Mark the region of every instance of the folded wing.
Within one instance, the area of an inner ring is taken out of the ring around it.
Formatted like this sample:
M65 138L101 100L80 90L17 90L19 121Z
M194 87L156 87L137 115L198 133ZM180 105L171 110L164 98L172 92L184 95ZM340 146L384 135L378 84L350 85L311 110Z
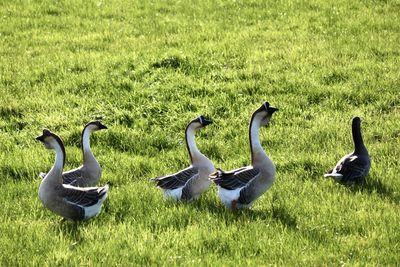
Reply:
M197 167L195 167L191 166L183 170L171 175L160 177L158 177L151 180L155 181L157 186L163 189L168 190L172 190L177 188L182 187L192 178L198 175L199 171Z
M342 175L342 180L346 181L349 180L354 180L361 179L367 174L368 170L368 163L364 160L362 158L355 156L351 156L353 157L348 157L344 159L341 163L336 166L336 173L338 173Z
M223 188L228 190L232 190L240 188L245 186L261 172L258 169L251 166L246 167L235 170L229 172L225 172L220 169L216 172L210 175L210 179L219 186Z
M108 190L108 186L100 187L81 188L75 187L68 185L64 185L63 187L61 196L67 201L70 203L78 205L83 207L87 207L92 206L98 203L107 194Z
M63 184L67 184L75 186L77 186L77 180L82 179L83 177L83 170L79 168L66 172L65 171L62 175L63 179ZM41 172L39 175L43 180L47 173Z
M68 184L76 186L77 182L77 180L82 179L83 179L83 174L84 176L82 169L76 169L66 172L63 173L63 182L64 184Z

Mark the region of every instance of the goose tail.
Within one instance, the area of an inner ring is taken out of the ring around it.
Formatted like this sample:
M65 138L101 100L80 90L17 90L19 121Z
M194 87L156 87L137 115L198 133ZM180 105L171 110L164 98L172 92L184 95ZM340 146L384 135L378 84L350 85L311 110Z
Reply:
M156 182L160 180L161 177L162 179L162 176L158 176L160 177L157 177L149 179L150 182Z
M84 219L88 219L95 216L100 213L102 206L103 203L107 197L109 188L108 184L106 184L106 185L97 189L99 195L98 196L98 200L96 204L86 207L84 207L84 213L85 211Z
M150 182L154 182L155 184L155 186L159 187L163 187L161 186L166 182L164 181L163 180L164 177L162 176L158 176L160 177L157 177L149 179Z
M216 184L219 179L220 179L224 172L219 168L216 169L218 170L214 172L209 175L209 180L215 182Z
M108 194L109 186L107 183L106 185L100 188L99 189L99 193L100 201L102 202L106 199Z
M341 178L344 176L342 174L338 173L328 173L323 175L325 176L323 177L330 177L337 178Z

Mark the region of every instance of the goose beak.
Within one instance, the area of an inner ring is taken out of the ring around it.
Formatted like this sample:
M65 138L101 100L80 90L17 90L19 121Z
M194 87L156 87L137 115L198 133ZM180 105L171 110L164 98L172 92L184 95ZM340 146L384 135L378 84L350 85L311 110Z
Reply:
M205 126L206 126L213 123L213 121L211 120L203 119L202 121L202 125Z
M35 139L41 142L45 142L44 141L45 136L43 135L39 136L38 135Z
M107 129L109 128L105 125L101 123L100 122L99 129L99 130L103 129Z
M268 113L272 115L274 112L279 111L279 109L277 108L272 107L268 107L267 112L268 110Z

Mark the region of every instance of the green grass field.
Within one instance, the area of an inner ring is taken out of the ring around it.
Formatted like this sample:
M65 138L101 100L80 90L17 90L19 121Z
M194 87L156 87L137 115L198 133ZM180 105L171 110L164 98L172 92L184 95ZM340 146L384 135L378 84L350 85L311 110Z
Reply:
M200 266L315 265L397 265L400 261L400 183L399 179L400 137L400 1L137 1L7 1L0 1L0 116L0 266L57 265L74 266L181 265ZM250 164L247 128L250 115L265 100L281 110L274 115L270 127L261 130L262 145L277 167L277 182L248 211L233 213L220 203L214 185L197 201L186 203L168 202L148 179L161 175L172 173L187 166L189 161L184 142L184 128L190 120L201 114L213 119L215 123L197 134L198 148L218 166L227 170ZM46 127L60 135L66 144L67 157L66 170L81 164L80 133L85 123L100 117L109 129L92 135L92 148L103 169L101 184L110 183L110 192L101 214L90 221L78 223L64 221L43 207L38 197L39 172L50 170L55 155L33 139ZM352 150L351 121L353 116L361 116L364 139L372 159L372 168L364 186L353 188L345 187L321 176L342 156Z

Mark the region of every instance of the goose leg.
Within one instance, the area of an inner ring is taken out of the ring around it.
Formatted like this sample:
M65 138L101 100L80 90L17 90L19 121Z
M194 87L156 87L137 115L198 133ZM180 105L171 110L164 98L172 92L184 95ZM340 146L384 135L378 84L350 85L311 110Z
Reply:
M231 206L232 210L237 210L237 202L238 201L234 200L231 202Z

